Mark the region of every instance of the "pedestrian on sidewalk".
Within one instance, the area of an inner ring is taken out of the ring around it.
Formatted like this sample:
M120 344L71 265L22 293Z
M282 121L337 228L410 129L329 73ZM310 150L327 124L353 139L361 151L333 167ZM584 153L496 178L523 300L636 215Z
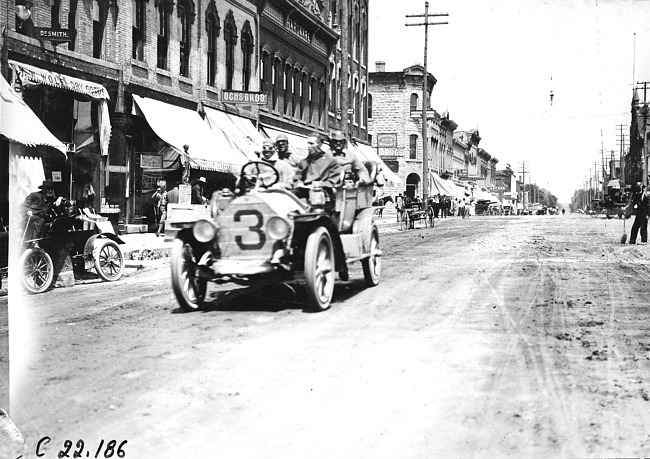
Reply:
M397 222L399 223L401 220L401 214L404 207L404 198L402 193L399 193L397 197L395 199L395 204L397 216Z
M629 244L636 244L637 233L640 231L641 235L641 240L640 244L647 245L647 232L648 216L650 212L650 192L647 191L645 186L637 182L631 205L635 216L635 219L632 227Z
M153 196L154 202L158 203L157 204L157 225L158 223L156 234L157 237L164 236L164 232L161 235L161 231L164 231L165 222L167 215L167 197L166 184L161 183L161 184L156 191Z

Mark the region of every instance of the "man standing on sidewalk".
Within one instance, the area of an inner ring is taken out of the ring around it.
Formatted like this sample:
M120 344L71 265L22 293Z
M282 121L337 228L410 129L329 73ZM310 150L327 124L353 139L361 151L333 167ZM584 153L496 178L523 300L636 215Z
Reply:
M635 217L631 232L630 240L629 244L636 244L637 235L640 229L641 236L641 240L640 244L647 245L647 233L648 215L650 212L650 194L641 183L637 183L635 193L631 204Z

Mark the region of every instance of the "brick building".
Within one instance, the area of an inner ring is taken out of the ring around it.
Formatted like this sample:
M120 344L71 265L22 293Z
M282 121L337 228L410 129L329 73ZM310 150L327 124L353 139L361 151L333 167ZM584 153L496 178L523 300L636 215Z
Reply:
M643 136L644 128L644 122L646 123L645 133L647 137L650 133L650 116L647 114L644 120L644 109L647 113L647 106L640 100L637 89L634 89L631 107L630 140L628 153L624 156L624 183L631 184L638 182L643 182L643 163L642 156L644 140Z

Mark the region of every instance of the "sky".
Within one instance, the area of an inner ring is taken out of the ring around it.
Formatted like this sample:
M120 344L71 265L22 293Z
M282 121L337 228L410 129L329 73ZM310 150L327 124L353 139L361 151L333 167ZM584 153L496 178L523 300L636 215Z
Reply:
M618 157L621 123L627 143L631 118L630 112L634 83L650 80L650 0L430 0L429 13L449 13L448 17L431 18L430 22L448 22L448 24L429 27L427 67L437 80L432 95L432 107L439 112L448 111L458 130L478 129L481 137L480 147L499 160L496 169L503 169L507 163L519 174L525 161L526 179L551 192L563 203L569 203L574 191L580 188L601 160L601 149ZM425 0L372 0L369 5L369 71L375 71L375 61L385 61L387 71L396 71L424 62L424 27L406 27L406 23L422 22L422 18L405 18L410 14L424 14ZM555 96L551 105L551 90Z

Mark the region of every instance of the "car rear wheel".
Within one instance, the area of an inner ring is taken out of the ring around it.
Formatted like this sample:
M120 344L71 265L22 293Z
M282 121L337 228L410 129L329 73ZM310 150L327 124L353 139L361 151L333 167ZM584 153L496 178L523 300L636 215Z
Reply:
M311 233L307 240L305 250L304 269L307 286L309 302L316 311L323 311L329 308L333 294L335 277L334 272L334 266L335 262L333 246L330 234L324 227L319 227Z
M370 246L370 256L362 260L362 265L366 286L373 287L379 284L381 269L381 252L379 244L379 236L376 228L373 229Z
M21 275L20 280L22 286L29 294L37 294L46 291L51 285L53 281L54 273L53 263L50 256L41 248L35 247L25 251L18 260L18 264Z
M207 280L196 277L197 255L191 245L182 239L176 238L173 242L171 254L171 269L172 285L173 291L181 309L186 312L197 311L203 307L207 289Z
M111 282L120 279L124 273L125 262L123 254L120 248L114 241L106 239L100 239L99 245L95 249L93 255L95 267L96 271L103 280Z

